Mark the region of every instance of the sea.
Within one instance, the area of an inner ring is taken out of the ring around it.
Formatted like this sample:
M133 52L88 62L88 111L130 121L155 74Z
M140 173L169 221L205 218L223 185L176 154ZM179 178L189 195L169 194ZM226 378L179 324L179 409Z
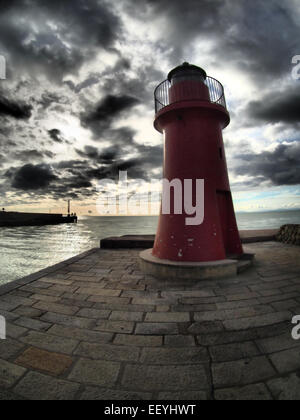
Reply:
M158 216L127 216L123 217L113 216L80 216L77 224L67 224L51 226L29 227L0 228L0 285L5 284L28 275L72 257L92 248L99 247L99 241L103 238L113 236L120 236L128 234L155 234L158 220ZM295 211L281 211L250 213L236 213L239 230L272 229L290 223L300 224L300 210Z

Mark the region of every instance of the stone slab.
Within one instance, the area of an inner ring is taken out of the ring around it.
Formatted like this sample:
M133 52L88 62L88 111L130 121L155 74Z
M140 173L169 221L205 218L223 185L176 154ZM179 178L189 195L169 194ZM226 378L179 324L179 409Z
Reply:
M16 363L24 367L42 371L56 376L61 374L68 369L72 365L73 361L71 357L62 354L49 352L41 349L30 347L16 359L15 363Z
M142 249L153 248L155 237L155 235L126 235L118 237L111 237L100 240L100 248L105 249ZM280 229L273 229L271 230L241 230L240 235L242 243L252 243L259 242L274 241L279 230Z

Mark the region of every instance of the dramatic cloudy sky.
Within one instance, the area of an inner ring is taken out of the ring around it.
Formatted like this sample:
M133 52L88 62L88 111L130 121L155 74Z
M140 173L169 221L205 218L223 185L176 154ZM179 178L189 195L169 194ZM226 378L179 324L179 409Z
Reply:
M95 203L99 195L98 182L105 178L115 178L119 170L126 171L131 180L160 178L162 162L162 136L153 129L153 91L156 85L164 79L171 68L186 61L202 66L208 73L223 83L232 120L224 135L231 182L237 210L262 210L284 208L300 208L300 81L292 77L292 58L300 53L300 0L251 0L123 0L110 2L101 0L0 0L0 55L5 57L7 64L7 79L0 81L0 206L21 210L61 210L66 199L71 198L77 211L83 214L90 212L96 214Z

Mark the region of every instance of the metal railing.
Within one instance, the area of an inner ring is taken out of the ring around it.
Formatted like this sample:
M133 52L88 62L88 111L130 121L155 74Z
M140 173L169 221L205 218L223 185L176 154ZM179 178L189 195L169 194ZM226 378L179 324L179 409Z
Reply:
M209 92L210 99L210 103L218 104L227 109L226 104L223 85L217 80L213 78L208 76L204 82L208 88ZM162 109L170 104L169 90L172 86L170 80L166 80L159 84L156 89L154 93L155 103L155 113L159 112ZM192 93L188 100L196 100L200 99L196 97L193 99Z

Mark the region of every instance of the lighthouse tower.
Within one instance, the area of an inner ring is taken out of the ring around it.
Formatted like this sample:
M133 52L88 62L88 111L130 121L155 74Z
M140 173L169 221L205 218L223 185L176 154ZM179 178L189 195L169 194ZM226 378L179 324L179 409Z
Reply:
M141 268L149 274L165 276L205 278L218 274L232 274L237 273L238 260L245 257L241 243L236 221L230 188L222 132L229 123L230 119L226 106L223 86L217 80L207 76L206 72L197 66L184 63L170 72L166 81L162 82L155 90L155 102L156 112L154 124L155 128L164 135L163 199L167 197L170 202L169 206L162 206L154 248L141 253ZM186 206L186 202L195 205L200 196L196 186L201 186L202 208L202 218L193 216Z

